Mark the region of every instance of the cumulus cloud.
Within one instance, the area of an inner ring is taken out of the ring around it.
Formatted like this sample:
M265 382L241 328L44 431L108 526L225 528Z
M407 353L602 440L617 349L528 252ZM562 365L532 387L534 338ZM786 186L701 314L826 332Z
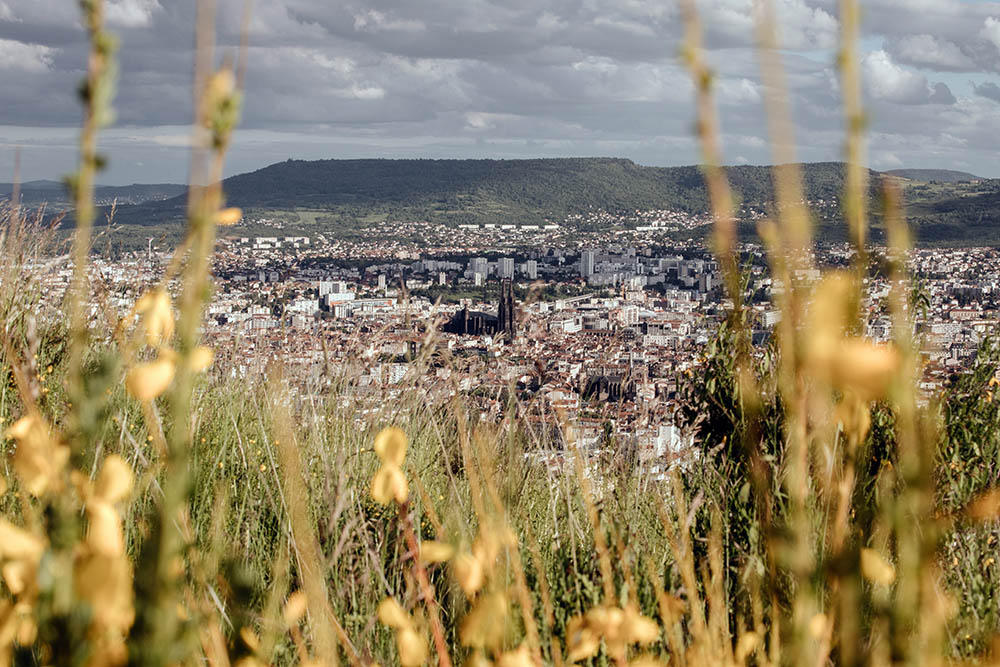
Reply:
M418 20L409 20L393 18L380 11L372 9L354 16L354 29L358 31L393 31L412 32L424 30L425 26L423 22Z
M991 16L985 19L983 27L980 32L980 36L987 40L1000 50L1000 19Z
M112 26L131 28L140 27L147 27L151 25L154 11L162 9L157 0L110 0L105 6L104 10L108 24Z
M829 11L806 0L778 0L775 4L775 14L778 18L779 43L785 48L797 50L831 49L837 44L838 21ZM699 4L707 31L714 42L749 46L755 44L754 0L710 0Z
M925 76L896 64L885 50L879 50L867 54L861 61L869 94L878 99L899 104L953 104L956 100L947 85L943 83L930 84Z
M974 84L974 90L977 95L995 101L1000 102L1000 86L993 82L985 82L978 84Z
M54 50L48 47L37 44L30 44L7 39L0 39L0 70L21 70L29 72L43 72L48 70L52 67Z
M977 69L976 63L954 42L928 34L919 34L890 39L886 47L897 61L915 66L937 70L956 71L973 71Z
M255 3L252 16L246 101L231 168L244 171L290 157L530 157L542 155L620 155L648 164L691 163L700 155L692 136L693 90L689 75L676 58L683 26L676 3L641 0L542 0L510 2L491 0L342 0L275 0ZM979 83L967 96L952 94L953 75L937 76L932 72L1000 72L1000 14L995 3L970 3L957 0L865 0L865 44L882 44L865 57L865 77L873 126L871 150L891 154L908 166L949 166L960 159L993 168L1000 132L993 88ZM108 17L121 40L121 80L115 105L121 125L101 135L111 159L110 179L155 181L184 178L185 131L176 129L190 121L191 36L195 3L154 0L107 0ZM74 92L87 55L76 4L62 0L0 0L0 134L17 127L29 177L52 177L73 167L79 108ZM802 159L827 160L842 158L842 120L834 53L838 38L838 0L774 0ZM769 161L755 41L754 0L698 0L717 84L716 95L730 160ZM244 0L217 0L220 50L232 52L238 43ZM10 163L0 144L0 173ZM940 134L944 123L956 141ZM49 141L59 131L70 139Z

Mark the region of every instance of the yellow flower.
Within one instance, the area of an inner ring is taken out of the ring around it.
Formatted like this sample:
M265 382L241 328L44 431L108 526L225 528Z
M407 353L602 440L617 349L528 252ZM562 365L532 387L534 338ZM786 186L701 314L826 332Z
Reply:
M870 400L880 398L886 395L891 381L899 370L901 358L895 349L885 345L877 345L860 339L854 338L842 342L832 367L832 375L835 385L845 389L852 389L862 396Z
M224 67L213 73L207 82L204 99L206 104L213 106L234 93L236 86L236 81L232 68Z
M477 651L470 655L464 663L464 667L492 667L493 663L480 651Z
M176 368L172 359L160 358L153 361L139 364L130 371L126 379L126 385L130 393L139 400L146 402L151 401L162 394L173 380Z
M660 627L654 620L641 614L636 607L630 606L625 609L623 625L623 632L625 640L631 643L648 644L657 640L660 635Z
M655 656L644 654L630 660L627 667L662 667L664 663L658 660Z
M39 415L31 414L20 419L9 428L6 435L18 442L13 457L14 466L26 489L33 495L39 497L52 487L58 485L58 476L69 459L69 448L59 443L50 433L48 427Z
M408 498L408 485L405 475L395 464L387 463L378 470L371 483L371 495L376 502L385 505L390 503L393 499L400 504L404 503Z
M497 667L536 667L526 644L521 644L517 649L503 653L497 661Z
M143 315L146 332L147 342L150 346L158 346L172 336L174 331L174 320L169 296L164 289L159 288L142 296L136 304L135 311Z
M5 519L0 518L0 560L37 562L41 557L46 544L41 539L14 525Z
M825 613L820 612L815 614L810 621L809 626L809 631L813 638L818 640L822 638L827 630L828 618Z
M895 568L889 563L875 550L868 548L862 548L860 555L861 568L863 576L873 582L884 586L888 586L892 584L895 578Z
M284 607L283 613L283 617L287 625L292 626L296 624L306 614L308 601L306 594L302 591L294 591L288 598Z
M468 597L472 597L482 586L485 579L483 567L479 560L474 556L468 553L464 553L457 556L452 565L456 579L463 591Z
M566 633L568 654L566 659L572 663L591 657L596 654L600 647L600 636L591 629L583 616L575 616L569 622Z
M420 560L426 563L439 563L447 561L454 555L454 548L450 545L441 542L428 540L421 543L420 548Z
M1 570L3 579L10 592L14 595L18 595L26 589L29 583L33 581L35 569L34 565L25 561L13 561L4 563Z
M245 626L240 629L240 636L247 648L256 653L260 650L260 641L256 634L248 627Z
M397 629L407 628L412 626L412 621L407 613L397 601L391 597L386 597L379 605L377 609L377 614L380 622L389 627Z
M214 360L214 351L211 347L205 346L197 346L191 353L189 360L189 367L193 372L198 373L208 369L212 364Z
M19 595L32 585L35 580L36 569L45 549L45 542L40 538L12 524L4 519L0 519L0 562L2 566L0 573L9 591L14 595ZM4 615L0 605L0 618ZM0 647L4 640L0 639Z
M220 210L216 215L216 224L223 226L230 226L240 222L243 216L241 209L237 207L231 207Z
M118 455L111 455L106 458L96 483L95 495L106 502L115 503L127 497L131 490L133 479L132 470L128 463Z
M629 644L649 644L660 638L660 626L650 618L642 615L636 607L630 605L624 609L610 606L600 606L592 608L585 615L574 617L567 626L568 658L571 663L593 656L599 648L601 638L607 643L609 650L615 653L624 652Z
M120 517L111 504L100 500L95 500L87 504L87 511L89 523L87 535L87 545L96 553L110 558L122 555L124 551L124 543Z
M750 655L759 647L760 639L756 632L749 631L742 634L737 642L736 653L736 659L738 663L743 664Z
M374 448L376 453L385 464L392 464L396 466L401 466L405 457L408 442L406 434L400 429L396 427L389 427L380 431L375 439Z
M857 288L855 279L845 272L837 271L827 274L815 289L809 312L805 347L807 366L812 373L841 390L854 390L865 402L883 397L900 365L900 356L894 348L884 345L877 345L861 338L849 336L856 299Z
M413 628L403 628L397 632L396 639L400 662L401 667L418 667L426 662L428 655L428 648L426 643L417 633Z
M117 634L122 633L130 627L134 619L134 610L132 604L132 569L127 557L108 557L98 553L90 553L81 556L76 564L74 580L77 595L90 603L93 614L93 622L96 627L113 631Z
M497 646L502 641L505 626L504 621L507 611L507 602L505 596L500 592L482 596L463 620L459 634L460 641L465 646L476 648L488 648Z

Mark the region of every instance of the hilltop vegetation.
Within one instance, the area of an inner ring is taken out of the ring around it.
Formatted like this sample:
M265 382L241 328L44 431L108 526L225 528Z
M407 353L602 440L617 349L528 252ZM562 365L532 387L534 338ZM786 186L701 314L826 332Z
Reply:
M132 205L168 199L181 196L186 192L188 186L176 184L134 184L122 186L97 186L95 190L95 201L101 204L110 204L116 202L120 205ZM65 186L62 182L46 180L24 182L20 187L20 201L24 206L35 207L43 205L59 210L70 206L71 202ZM13 183L0 183L0 199L8 199L16 188Z
M889 170L883 173L893 176L910 180L922 182L932 182L951 183L981 180L978 176L967 172L938 169L898 169L894 170Z
M647 167L616 157L513 160L290 160L226 179L224 186L228 204L243 208L249 218L279 219L305 230L333 234L378 220L426 221L449 225L502 223L533 224L561 221L568 215L600 210L613 213L660 208L700 215L709 209L703 177L699 167ZM962 245L1000 242L1000 180L961 180L969 174L936 170L900 170L886 173L905 179L901 181L917 241L929 245ZM152 225L160 235L181 224L185 214L186 193L163 199L161 195L178 186L150 186L147 193L130 186L131 196L149 198L137 206L119 205L115 218L126 236L133 235L144 243ZM812 203L820 240L842 240L845 234L839 201L844 187L843 163L802 164L806 197ZM745 221L742 234L751 238L756 230L748 212L772 212L775 197L770 166L735 166L726 168ZM869 171L870 199L875 211L871 234L876 243L884 240L878 212L880 172ZM98 191L99 198L114 194Z
M696 214L706 212L708 205L703 179L699 167L645 167L625 159L601 158L515 160L340 160L304 161L290 160L226 179L224 186L228 203L258 214L302 208L329 210L326 222L336 225L374 217L432 221L446 224L561 221L566 215L599 209L611 212L657 209L669 209ZM745 206L763 208L774 199L769 167L740 166L729 168L730 177ZM835 163L806 164L808 197L833 201L843 189L843 165ZM119 222L145 224L183 217L183 197L119 211Z

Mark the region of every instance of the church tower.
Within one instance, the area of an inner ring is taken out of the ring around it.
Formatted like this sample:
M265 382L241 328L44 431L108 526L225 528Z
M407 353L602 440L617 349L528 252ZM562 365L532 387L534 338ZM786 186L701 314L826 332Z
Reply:
M514 338L516 331L516 321L513 285L512 280L505 279L501 282L500 289L500 296L498 310L498 333L502 333L510 339Z

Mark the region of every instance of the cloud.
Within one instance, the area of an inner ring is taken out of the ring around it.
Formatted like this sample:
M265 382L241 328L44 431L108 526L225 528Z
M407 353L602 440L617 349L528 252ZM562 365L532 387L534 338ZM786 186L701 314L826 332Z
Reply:
M933 84L931 93L928 98L928 102L934 104L952 105L956 103L957 100L947 85L941 81L937 83Z
M941 71L975 71L977 66L973 59L968 55L955 43L943 38L939 38L929 34L918 34L890 39L886 47L895 60L909 65Z
M980 96L1000 103L1000 87L996 83L987 81L980 84L973 84L974 90L975 93Z
M111 0L106 3L104 10L108 25L127 28L146 27L151 25L154 11L162 9L157 0Z
M885 49L868 53L861 62L869 94L877 99L903 105L926 104L954 104L956 100L947 85L943 83L930 84L925 76L902 67L894 62Z
M878 151L873 154L873 165L883 169L889 169L901 167L904 165L903 161L894 153L887 151Z
M391 31L413 32L425 30L425 24L419 20L403 20L391 18L381 11L372 9L354 16L354 30L359 31L367 31L371 32L382 31Z
M37 44L29 44L7 39L0 39L0 70L21 70L29 72L43 72L49 70L53 64L54 49Z
M838 21L831 13L807 0L778 0L775 4L775 14L778 19L778 39L783 48L798 50L832 49L837 43ZM711 40L716 44L751 46L755 43L755 0L708 0L699 4L703 22Z
M676 3L641 0L432 0L273 0L253 3L245 106L230 169L248 170L291 157L520 157L574 155L620 155L648 164L692 163L700 157L693 136L693 90L689 75L677 58L683 26ZM983 174L1000 171L993 157L1000 148L1000 115L985 83L957 96L953 72L1000 72L998 3L970 3L957 0L865 0L864 44L877 44L865 58L865 80L872 123L871 150L892 154L905 164L949 166L965 159ZM120 124L100 136L111 160L108 179L159 181L184 178L186 132L180 129L191 117L193 1L105 0L109 19L121 42L121 77L115 104ZM0 0L0 145L16 129L28 177L51 177L70 170L76 158L74 140L81 109L74 93L86 61L86 46L76 4L65 0ZM829 160L842 158L843 126L834 51L838 40L838 0L774 0L802 160ZM716 89L728 161L769 162L754 25L754 0L698 0ZM220 56L236 51L244 0L217 0ZM10 162L0 147L0 173Z
M986 18L983 26L980 32L980 36L987 40L1000 50L1000 20L991 16Z

